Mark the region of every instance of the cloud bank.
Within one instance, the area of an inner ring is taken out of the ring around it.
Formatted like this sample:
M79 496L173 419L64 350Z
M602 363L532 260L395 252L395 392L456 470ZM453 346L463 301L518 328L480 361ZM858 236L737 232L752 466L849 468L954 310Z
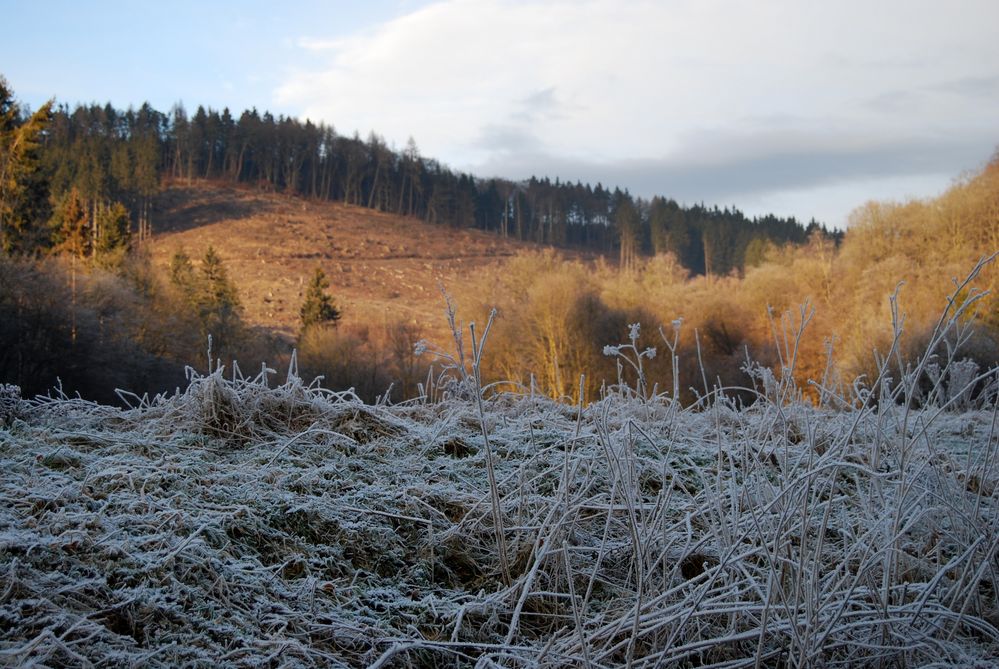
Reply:
M872 186L891 184L900 196L932 194L909 191L983 163L999 142L999 48L999 5L993 1L804 3L788 0L765 2L587 0L582 2L501 2L497 0L443 0L346 37L328 38L321 33L302 36L298 45L322 66L293 71L276 92L276 100L311 118L331 122L342 132L374 130L399 147L412 135L423 153L480 175L521 179L533 174L623 186L640 195L664 194L684 201L739 205L764 211L780 202L802 202L802 193L815 193L812 211L786 212L842 224L848 211L868 197L893 196Z

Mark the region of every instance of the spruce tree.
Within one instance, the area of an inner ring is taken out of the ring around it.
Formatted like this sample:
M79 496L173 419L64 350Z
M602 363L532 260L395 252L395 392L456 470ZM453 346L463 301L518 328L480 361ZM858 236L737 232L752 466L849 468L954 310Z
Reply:
M221 345L217 351L232 347L232 342L239 338L242 328L242 306L235 286L230 279L220 257L210 245L202 259L200 276L196 277L191 296L197 314L202 326L202 334L212 334ZM183 276L187 271L183 258L179 258L175 255L177 275L183 290Z
M130 220L129 213L124 204L116 201L101 210L98 219L98 227L101 233L94 249L95 259L99 265L109 268L115 268L120 265L129 246L130 236Z
M304 331L315 325L331 324L335 326L341 317L340 311L335 307L330 296L325 292L329 287L329 283L323 270L317 267L308 287L301 310L302 327Z

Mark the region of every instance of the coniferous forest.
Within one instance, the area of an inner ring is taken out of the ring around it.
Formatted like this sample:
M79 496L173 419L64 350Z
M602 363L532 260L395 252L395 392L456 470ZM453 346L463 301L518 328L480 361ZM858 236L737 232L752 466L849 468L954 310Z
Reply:
M691 273L722 275L761 263L767 245L802 244L815 230L830 238L839 238L814 220L808 224L773 216L750 219L737 209L698 204L686 207L667 197L633 198L626 190L535 177L519 182L455 172L436 160L421 156L413 139L399 151L373 133L367 138L339 135L332 126L247 110L235 117L227 108L220 112L199 106L192 115L180 104L165 113L145 104L137 109L118 110L108 105L46 105L29 118L22 118L6 83L2 93L9 127L24 124L19 134L35 137L30 149L37 172L30 193L23 193L19 213L4 229L4 248L24 252L57 244L74 244L69 227L45 228L53 214L61 224L69 212L83 211L95 244L88 252L99 256L121 243L121 204L129 211L138 241L152 233L149 204L164 178L222 180L310 198L336 201L417 218L441 225L475 228L547 246L582 249L619 258L626 265L642 257L671 252Z

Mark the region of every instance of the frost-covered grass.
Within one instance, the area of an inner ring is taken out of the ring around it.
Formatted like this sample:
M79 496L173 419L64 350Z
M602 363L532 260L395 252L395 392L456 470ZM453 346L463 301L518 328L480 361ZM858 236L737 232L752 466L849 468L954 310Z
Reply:
M11 387L0 388L0 663L45 666L635 666L993 666L999 651L999 433L994 370L949 389L952 360L919 360L897 381L844 397L823 386L824 406L803 403L792 375L754 369L759 399L744 409L718 391L688 409L638 382L583 408L524 394L482 393L478 369L487 328L466 361L459 339L449 382L425 385L425 401L395 406L362 404L355 396L306 385L293 373L276 385L267 369L253 379L216 369L173 396L139 400L127 411L67 398L23 401ZM942 319L939 342L960 340L961 319ZM637 349L610 348L641 367ZM793 334L782 359L793 371Z
M406 406L373 406L290 379L274 388L265 372L254 379L227 379L218 371L194 379L183 393L123 410L68 399L23 401L8 391L0 440L0 659L5 664L311 666L411 665L593 666L920 665L988 666L999 651L997 576L999 537L996 407L961 413L896 405L834 410L762 400L742 411L720 398L707 409L682 409L661 397L645 401L615 393L583 410L533 397L493 396L482 405L458 398ZM497 550L483 437L483 423L493 452L510 579L505 581Z

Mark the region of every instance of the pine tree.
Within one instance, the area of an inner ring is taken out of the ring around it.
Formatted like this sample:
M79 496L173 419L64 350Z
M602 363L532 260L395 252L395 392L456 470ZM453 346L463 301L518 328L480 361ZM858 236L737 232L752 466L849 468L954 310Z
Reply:
M341 317L341 313L334 305L331 298L326 292L329 287L329 283L323 270L317 267L315 272L309 284L301 310L302 327L303 332L313 326L329 324L335 326Z
M677 253L676 249L670 247L669 220L668 206L664 198L656 196L652 198L649 208L649 219L650 237L653 253L657 255L672 252Z
M197 298L203 321L207 322L214 321L226 327L239 318L242 308L235 286L230 280L221 259L213 247L209 246L202 262L202 274Z
M70 299L71 341L75 344L77 337L77 309L78 293L77 284L78 264L88 255L90 236L88 230L89 219L85 204L78 191L74 186L61 198L57 205L50 224L54 228L55 252L68 254L70 258Z

